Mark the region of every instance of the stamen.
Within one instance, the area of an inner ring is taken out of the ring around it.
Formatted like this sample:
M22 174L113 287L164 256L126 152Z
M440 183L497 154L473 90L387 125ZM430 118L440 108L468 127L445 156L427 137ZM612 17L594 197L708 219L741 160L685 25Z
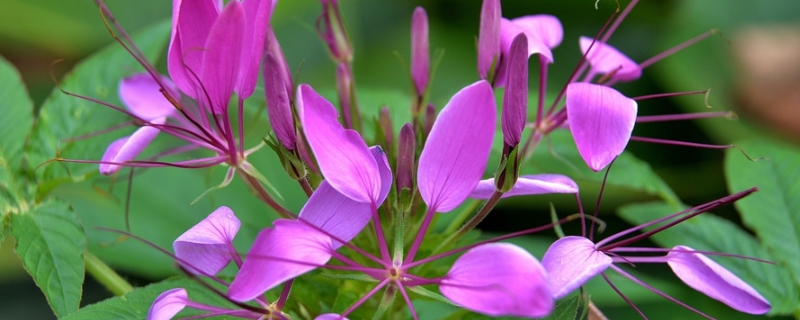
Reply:
M636 118L636 123L663 122L672 121L695 120L695 119L714 118L720 117L729 118L736 117L736 113L732 111L720 111L718 112L703 112L699 113L679 114L664 115L644 116L640 116Z

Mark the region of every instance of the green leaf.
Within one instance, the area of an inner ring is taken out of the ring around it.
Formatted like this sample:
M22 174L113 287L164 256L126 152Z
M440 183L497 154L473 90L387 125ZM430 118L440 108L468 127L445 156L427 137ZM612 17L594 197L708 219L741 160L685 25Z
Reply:
M84 308L61 319L66 320L93 319L116 320L128 319L133 320L145 319L150 307L155 299L163 292L175 288L186 288L191 300L224 308L235 309L236 307L194 281L184 278L174 278L139 288L123 296L111 298ZM197 310L187 308L175 317L177 319L188 316L201 314ZM202 318L205 319L232 319L229 317L220 317Z
M595 172L588 168L578 152L571 134L566 130L556 130L541 142L530 159L524 162L521 167L521 174L536 173L558 173L567 175L580 184L584 185L589 184L597 185L602 182L605 171ZM651 168L647 163L637 158L629 152L623 152L613 163L607 182L607 187L621 191L636 191L652 196L656 196L676 206L681 202L671 189ZM496 150L496 154L501 153Z
M55 201L49 201L36 206L26 213L13 215L11 225L12 234L18 242L15 250L24 266L44 293L55 314L61 317L78 310L84 277L84 252L86 248L85 235L78 219L66 203Z
M28 147L30 165L34 167L58 156L69 159L92 160L99 160L110 142L124 134L108 134L76 140L69 140L109 128L126 120L125 115L108 107L65 94L56 88L43 104ZM104 101L121 107L117 94L118 83L124 77L141 71L142 67L131 56L128 52L117 43L113 43L80 63L64 79L60 85L65 91ZM170 29L169 23L165 21L147 29L132 38L140 50L152 61L163 52ZM88 164L50 163L36 170L36 178L40 181L47 181L65 177L77 177L97 171L97 166Z
M12 211L16 211L16 204L24 198L22 185L19 172L21 164L23 145L33 123L33 104L19 74L9 62L0 57L0 99L3 105L0 120L0 200L0 238L2 242L2 232L4 217Z
M800 176L800 151L795 147L774 141L763 139L742 141L736 144L752 155L768 157L770 159L753 162L747 159L737 150L729 150L726 154L725 168L730 190L738 191L755 186L760 190L750 196L736 202L744 224L753 230L765 246L773 253L779 264L788 268L794 278L795 286L800 285L800 247Z
M576 295L556 302L556 306L552 313L548 316L542 319L553 320L575 320L579 310L582 306L583 303L578 295Z
M678 245L684 245L700 250L742 255L776 262L776 257L768 253L758 242L754 237L736 225L725 219L709 214L702 214L651 237L658 245L669 248ZM715 257L711 257L758 290L772 305L771 315L789 314L798 309L797 302L800 298L797 287L793 285L790 273L784 268L780 266L738 258L728 257ZM666 216L676 211L670 206L661 202L625 206L620 209L620 216L632 224L640 224Z

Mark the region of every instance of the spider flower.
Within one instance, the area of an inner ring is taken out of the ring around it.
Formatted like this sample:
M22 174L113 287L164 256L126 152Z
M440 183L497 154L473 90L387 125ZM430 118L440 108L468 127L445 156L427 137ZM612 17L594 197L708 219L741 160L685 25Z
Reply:
M595 276L602 275L606 281L611 282L604 273L607 269L611 269L658 294L707 318L713 318L643 283L614 264L665 263L669 265L678 278L691 287L741 312L753 314L764 314L770 310L770 303L748 284L720 265L707 257L704 253L685 246L677 246L670 249L625 247L630 244L685 220L726 203L732 202L754 191L751 189L620 232L596 243L587 237L571 236L563 237L552 244L541 261L550 276L553 293L556 299L564 297ZM662 223L667 224L638 236L615 242L613 241L632 232ZM662 253L666 251L666 256L622 256L626 252L639 252Z

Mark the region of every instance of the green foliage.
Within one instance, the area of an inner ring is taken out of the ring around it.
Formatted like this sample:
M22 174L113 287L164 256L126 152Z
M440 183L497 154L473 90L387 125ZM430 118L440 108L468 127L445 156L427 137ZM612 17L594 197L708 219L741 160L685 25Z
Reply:
M30 166L37 166L50 159L61 157L73 159L100 159L111 140L111 135L83 139L79 141L68 140L111 127L124 121L124 114L90 101L65 94L56 88L44 103L38 115L27 150ZM80 63L60 82L60 87L67 92L84 96L113 104L122 108L117 97L117 86L122 78L142 69L126 50L117 43L113 43ZM152 27L132 38L142 52L152 61L163 52L169 32L169 22L163 22ZM50 163L36 170L35 178L41 182L64 178L81 179L82 176L96 173L96 167L83 164L54 164Z
M536 173L559 173L569 176L583 187L590 186L589 190L593 190L602 183L605 171L595 172L589 169L580 155L569 131L565 130L556 130L546 137L535 151L531 159L522 163L521 174ZM680 202L675 194L671 189L652 169L648 164L627 151L622 153L613 163L606 185L609 191L636 191L647 195L656 196L669 203L677 206ZM494 153L499 153L496 149Z
M15 215L11 223L12 233L17 241L16 251L27 270L44 293L54 312L61 317L78 310L81 295L84 276L84 259L83 254L86 247L85 236L77 216L70 210L67 204L57 201L49 201L38 205L26 213Z
M0 56L0 100L3 104L3 113L0 117L0 241L2 241L3 228L6 215L13 211L18 211L17 205L24 200L24 185L19 170L22 160L24 143L33 122L33 105L19 74L10 63Z
M165 291L176 288L187 288L188 295L191 300L224 308L235 309L236 307L196 282L185 278L175 278L142 287L122 296L112 298L86 307L61 319L66 320L92 320L96 319L113 320L138 320L147 318L147 312L157 296ZM175 317L179 318L201 314L197 310L187 308ZM231 317L218 316L204 319L231 319Z
M768 157L768 159L753 162L748 160L736 150L729 150L726 155L725 170L728 177L729 187L732 191L740 190L754 186L758 187L759 191L735 203L740 212L743 223L754 231L767 251L771 253L778 264L777 268L785 268L791 276L782 278L784 285L797 291L800 286L800 262L797 258L800 254L800 181L800 151L795 147L775 141L763 139L759 140L745 140L737 144L751 155ZM800 315L800 308L795 307L796 313Z
M684 245L700 250L742 255L769 261L776 261L776 256L771 254L751 235L744 230L729 221L711 214L703 214L672 227L668 231L662 232L651 237L658 245L668 248L678 245ZM800 298L797 287L792 284L790 273L783 267L766 263L731 257L711 257L758 290L772 305L771 315L790 314L798 310L797 302ZM675 212L672 207L662 202L654 202L627 206L620 208L620 215L632 224L640 224L666 216Z

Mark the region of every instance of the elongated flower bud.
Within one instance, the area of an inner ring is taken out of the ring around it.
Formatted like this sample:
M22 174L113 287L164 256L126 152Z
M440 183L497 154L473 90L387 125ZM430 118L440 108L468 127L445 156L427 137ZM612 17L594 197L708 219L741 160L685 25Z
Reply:
M435 106L431 103L429 103L426 108L426 115L424 124L423 129L426 137L429 134L432 128L437 116L436 110Z
M388 107L384 106L381 110L379 117L379 121L380 127L384 136L385 142L386 143L385 147L390 149L393 144L393 139L394 133L392 122L391 113Z
M528 69L527 40L525 34L518 34L513 41L511 47L507 62L508 64L508 79L506 88L504 94L503 106L501 120L505 144L509 146L514 147L518 145L527 119L528 89Z
M335 62L348 62L352 61L353 54L353 50L346 32L345 28L338 5L338 0L321 0L323 11L317 22L317 29L319 36L326 42Z
M478 74L481 79L486 79L492 76L491 74L493 65L496 69L496 65L499 60L500 48L500 30L501 8L499 0L484 0L481 12L480 25L478 43Z
M414 12L412 18L411 43L411 75L414 82L415 88L419 97L423 96L429 82L430 66L429 43L429 30L426 12L422 7L417 7Z
M266 107L270 123L277 139L287 150L294 150L296 146L296 136L294 128L294 122L289 99L281 72L281 67L280 63L270 51L265 56L264 77L264 82L266 98Z
M396 185L398 193L405 188L413 191L413 180L415 156L415 136L413 128L410 124L405 124L400 131L398 142L397 164L396 167Z
M351 94L353 77L351 72L346 63L342 62L338 64L336 76L337 80L337 91L339 99L340 109L344 119L345 128L353 128L353 116L351 113L352 103Z
M280 45L272 29L269 27L266 33L265 47L265 52L271 53L281 67L276 70L281 74L282 82L286 88L287 94L291 99L294 95L293 82L291 73L291 69L290 69Z

